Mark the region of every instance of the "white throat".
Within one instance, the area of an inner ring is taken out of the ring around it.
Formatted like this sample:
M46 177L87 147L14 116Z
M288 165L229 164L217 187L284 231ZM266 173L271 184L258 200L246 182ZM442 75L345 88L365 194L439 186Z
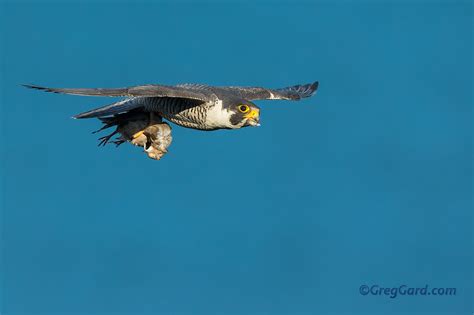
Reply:
M207 112L206 123L209 126L216 128L240 128L237 126L232 125L230 119L232 115L231 111L227 109L223 109L223 105L222 100L217 100L209 109Z

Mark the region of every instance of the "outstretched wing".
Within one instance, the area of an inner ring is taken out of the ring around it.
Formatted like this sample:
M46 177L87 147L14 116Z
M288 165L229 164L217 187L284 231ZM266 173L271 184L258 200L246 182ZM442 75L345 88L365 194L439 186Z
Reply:
M187 88L186 86L175 86L153 85L147 85L119 88L51 88L34 85L23 85L26 87L54 93L67 94L86 96L133 97L159 97L180 98L184 98L198 100L205 102L212 100L212 94L205 90L199 90Z
M319 83L317 81L310 84L298 85L277 89L268 89L260 87L225 87L224 89L231 91L237 94L244 99L251 100L298 100L312 96L318 88Z

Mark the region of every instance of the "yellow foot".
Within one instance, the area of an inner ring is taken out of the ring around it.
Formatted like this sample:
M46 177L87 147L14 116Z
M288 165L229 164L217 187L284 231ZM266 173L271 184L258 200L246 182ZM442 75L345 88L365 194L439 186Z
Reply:
M137 132L132 136L131 143L137 146L142 146L143 148L147 142L147 137L143 130L138 132Z
M142 130L138 132L133 135L132 138L135 139L141 136L144 132L144 130Z

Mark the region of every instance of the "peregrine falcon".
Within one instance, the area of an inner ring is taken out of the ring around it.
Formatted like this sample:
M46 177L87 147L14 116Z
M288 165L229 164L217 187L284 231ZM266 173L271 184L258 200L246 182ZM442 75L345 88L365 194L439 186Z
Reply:
M173 86L159 85L154 84L120 88L51 88L34 85L23 85L26 87L56 93L87 96L125 97L122 100L73 116L74 119L97 118L102 121L103 125L97 132L113 127L117 128L112 133L99 139L99 145L104 145L108 143L119 145L126 142L142 147L150 158L158 160L165 154L172 140L171 133L171 127L163 119L183 127L207 131L221 129L238 129L249 126L260 126L260 109L251 101L258 100L298 100L312 96L318 88L318 81L310 84L298 85L276 89L270 89L259 87L240 87L234 86L220 87L198 84L182 84ZM111 140L116 134L117 138Z

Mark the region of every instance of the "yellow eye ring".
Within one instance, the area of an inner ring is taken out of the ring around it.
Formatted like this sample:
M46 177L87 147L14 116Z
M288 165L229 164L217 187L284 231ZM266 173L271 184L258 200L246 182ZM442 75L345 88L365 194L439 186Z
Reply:
M240 112L245 113L249 111L250 110L249 106L245 105L239 105L238 108Z

